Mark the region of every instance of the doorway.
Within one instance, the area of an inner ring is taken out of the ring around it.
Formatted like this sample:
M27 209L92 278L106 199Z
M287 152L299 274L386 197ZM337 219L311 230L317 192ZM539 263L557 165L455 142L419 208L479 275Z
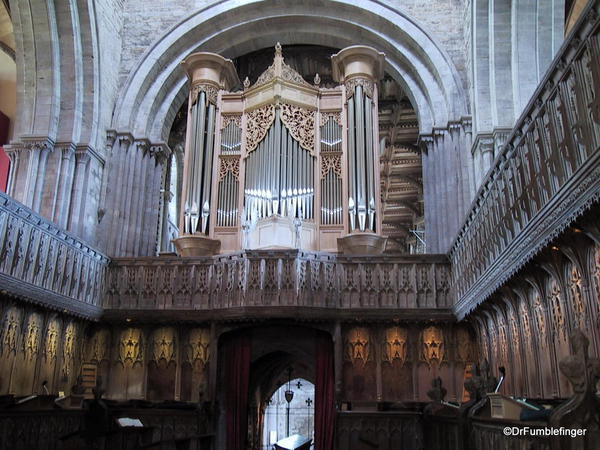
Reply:
M272 450L275 442L288 436L297 434L314 440L314 410L315 388L314 384L304 378L296 378L283 384L276 390L268 401L264 413L262 450Z

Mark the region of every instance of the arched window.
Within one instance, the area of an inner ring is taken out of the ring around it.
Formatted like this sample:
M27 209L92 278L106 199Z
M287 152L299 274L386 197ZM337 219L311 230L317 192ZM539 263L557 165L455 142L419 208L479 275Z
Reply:
M286 399L286 391L288 391L288 384L287 382L280 386L274 393L266 406L264 418L262 450L271 450L274 443L288 436L296 435L297 434L307 438L314 439L314 410L315 388L314 384L302 378L293 379L289 384L289 390L293 392L293 395L289 405ZM289 434L288 431L288 405L289 407Z
M164 186L162 190L163 194L162 225L161 229L160 252L174 252L175 250L171 241L179 236L178 222L180 203L179 194L181 186L180 172L180 168L183 151L182 145L176 145L171 154L166 169Z

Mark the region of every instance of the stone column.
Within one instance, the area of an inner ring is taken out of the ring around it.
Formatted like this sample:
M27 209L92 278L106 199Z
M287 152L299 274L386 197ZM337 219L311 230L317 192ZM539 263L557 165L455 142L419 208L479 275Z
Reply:
M384 54L370 47L361 45L348 47L332 56L333 76L336 81L344 83L345 101L344 110L347 126L345 139L347 139L348 197L344 202L349 214L349 235L338 240L338 248L343 253L382 253L385 249L386 239L380 236L382 221L381 212L379 156L378 143L377 82L383 75Z
M182 63L190 81L191 87L190 91L185 152L183 173L182 204L179 227L182 232L181 237L173 241L180 256L197 256L217 253L220 248L220 241L207 238L210 233L209 224L210 205L213 201L211 191L213 172L219 169L213 167L215 127L217 115L216 109L219 91L232 89L239 81L232 61L214 53L200 52L188 56Z

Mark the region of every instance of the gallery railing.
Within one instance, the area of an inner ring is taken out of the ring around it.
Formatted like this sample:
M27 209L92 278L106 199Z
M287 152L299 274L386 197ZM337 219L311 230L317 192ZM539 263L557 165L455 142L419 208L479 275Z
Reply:
M459 319L492 294L537 253L600 198L600 35L600 1L596 0L589 3L586 11L559 51L546 75L516 125L479 190L469 214L450 251L457 300L454 309Z
M291 307L345 310L349 312L360 310L388 310L402 311L445 310L449 315L453 297L450 291L450 264L443 255L383 256L371 257L361 256L345 257L329 253L307 252L299 250L253 250L233 254L202 258L163 257L140 259L113 259L108 274L105 306L106 310L155 309L160 313L165 310L229 310L243 308L246 313L258 307L269 307L271 314Z
M105 274L110 259L16 201L0 192L0 289L14 296L56 309L89 318L99 318L102 311L101 301Z

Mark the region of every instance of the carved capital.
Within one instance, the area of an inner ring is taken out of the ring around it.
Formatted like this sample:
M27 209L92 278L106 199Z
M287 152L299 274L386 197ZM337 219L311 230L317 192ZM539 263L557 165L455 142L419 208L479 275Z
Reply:
M374 82L369 79L361 77L355 77L348 80L344 83L346 92L346 100L348 100L354 96L356 87L361 86L365 95L373 100L374 92Z

